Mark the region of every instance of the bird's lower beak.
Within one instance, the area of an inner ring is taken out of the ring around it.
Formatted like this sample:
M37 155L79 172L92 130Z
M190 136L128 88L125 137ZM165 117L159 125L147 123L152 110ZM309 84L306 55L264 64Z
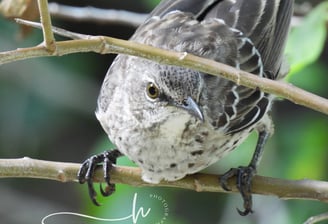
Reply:
M191 97L188 97L183 103L180 107L184 109L190 114L203 122L204 121L204 117L203 114L198 105Z

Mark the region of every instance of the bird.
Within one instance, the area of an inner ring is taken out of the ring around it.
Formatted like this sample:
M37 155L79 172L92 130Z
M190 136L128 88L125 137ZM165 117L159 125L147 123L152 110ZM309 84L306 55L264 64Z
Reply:
M103 195L108 196L114 192L116 186L110 182L110 171L120 156L126 156L141 168L143 181L156 184L162 181L175 181L181 179L187 175L196 173L220 160L239 145L254 131L258 131L258 141L252 158L248 166L233 168L218 178L218 183L227 191L232 190L227 181L235 175L237 181L236 185L244 201L244 211L238 210L240 215L246 215L253 212L251 188L252 177L257 173L257 169L264 150L264 145L274 130L270 113L275 97L258 89L249 88L223 78L184 67L163 64L139 57L119 54L111 65L102 84L97 103L96 116L111 141L117 148L91 157L85 160L78 173L80 183L87 182L91 199L98 206L92 179L96 168L102 164L107 185L106 189L100 188ZM293 0L163 0L150 14L144 23L140 25L130 39L131 41L177 52L184 52L226 64L259 77L275 80L282 76L283 53L290 25L293 8Z

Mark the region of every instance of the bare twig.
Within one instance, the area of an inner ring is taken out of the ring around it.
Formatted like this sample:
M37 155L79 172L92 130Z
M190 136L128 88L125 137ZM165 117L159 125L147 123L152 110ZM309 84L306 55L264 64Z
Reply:
M89 39L93 37L93 36L83 34L72 32L67 30L52 26L52 32L61 36L66 37L72 39ZM35 22L30 21L18 18L16 18L15 21L19 24L34 27L32 28L37 28L42 30L43 28L41 23Z
M21 159L0 159L0 178L30 178L47 179L64 182L77 182L76 176L81 164L45 161L32 159L26 157ZM316 200L328 202L328 182L309 180L288 180L257 176L253 178L252 189L254 194L273 195L283 199L297 199ZM111 181L114 183L126 184L137 187L146 186L156 186L180 188L204 192L227 192L219 186L219 175L199 174L190 175L181 180L171 182L163 181L158 184L152 184L146 183L141 180L141 173L140 168L116 166L111 172ZM102 169L97 169L94 180L96 182L104 182ZM229 181L233 193L238 191L235 185L236 180L232 178Z
M252 88L258 88L265 92L270 93L289 100L295 103L323 113L328 115L328 100L286 83L262 78L221 63L189 54L185 53L169 51L129 41L126 41L114 38L101 36L87 36L87 39L56 42L56 52L50 52L42 46L20 49L0 53L0 65L11 62L35 57L56 56L80 52L95 52L103 54L108 53L118 53L132 55L152 60L161 63L186 67L210 74L223 77L244 86Z
M52 31L52 27L50 15L48 9L48 1L46 0L38 0L38 4L40 15L42 27L44 42L46 48L50 53L55 52L56 45L55 44L55 39Z
M315 216L313 216L306 220L303 224L312 224L320 222L326 220L328 220L328 212L326 213L325 213Z
M128 25L134 27L139 26L146 18L148 14L137 13L123 10L104 9L92 7L76 7L64 5L56 3L49 3L49 11L54 17L63 18L71 20L86 21L91 22L114 23Z

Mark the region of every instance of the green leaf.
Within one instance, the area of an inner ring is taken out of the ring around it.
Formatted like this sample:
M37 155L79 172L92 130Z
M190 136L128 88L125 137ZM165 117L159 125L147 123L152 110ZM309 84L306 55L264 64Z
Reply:
M298 27L292 29L287 42L286 51L287 59L290 65L290 72L288 78L308 65L312 63L317 60L321 53L327 36L327 32L325 24L328 18L328 2L323 2L310 12L304 19L303 23Z

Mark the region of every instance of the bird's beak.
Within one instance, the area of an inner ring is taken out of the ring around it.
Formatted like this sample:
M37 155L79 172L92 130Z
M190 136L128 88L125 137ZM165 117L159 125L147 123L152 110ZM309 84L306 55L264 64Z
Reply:
M204 118L203 114L198 105L191 97L189 97L178 107L180 107L184 109L190 114L203 122L204 122Z

